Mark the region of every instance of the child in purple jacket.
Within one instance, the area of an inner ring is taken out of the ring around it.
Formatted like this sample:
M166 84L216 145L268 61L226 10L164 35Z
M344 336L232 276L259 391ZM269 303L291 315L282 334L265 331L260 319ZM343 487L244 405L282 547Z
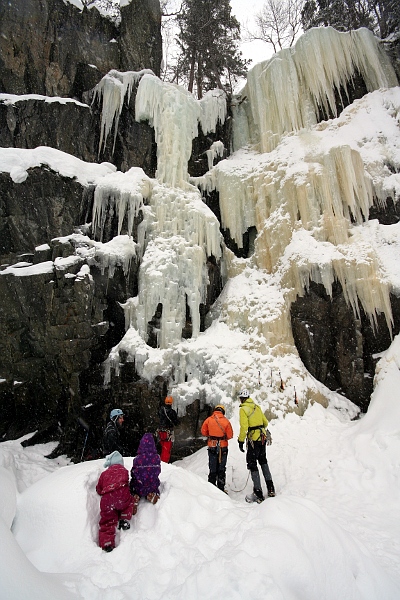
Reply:
M144 497L150 502L155 504L161 496L159 491L160 485L159 475L161 471L160 457L157 452L153 435L150 432L143 435L139 445L137 454L133 461L131 472L130 488L136 507L140 498Z

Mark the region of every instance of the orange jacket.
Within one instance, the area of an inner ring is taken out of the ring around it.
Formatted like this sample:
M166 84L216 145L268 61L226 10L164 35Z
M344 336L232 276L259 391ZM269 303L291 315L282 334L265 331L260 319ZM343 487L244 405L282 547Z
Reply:
M229 420L223 415L221 411L215 410L212 415L205 420L201 428L201 434L208 437L208 446L213 448L220 439L220 447L228 447L228 440L233 437L233 431ZM218 438L219 439L212 439L213 438Z

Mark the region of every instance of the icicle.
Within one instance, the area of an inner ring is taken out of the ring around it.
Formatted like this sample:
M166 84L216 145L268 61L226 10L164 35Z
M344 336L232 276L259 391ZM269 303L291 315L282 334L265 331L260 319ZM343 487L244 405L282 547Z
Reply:
M155 131L155 138L157 145L157 169L156 176L159 181L173 187L186 188L188 179L187 166L192 150L192 140L198 135L198 121L200 117L200 108L199 104L190 93L177 85L165 83L155 76L145 75L140 82L136 99L136 120L148 120Z
M103 244L100 242L95 242L95 257L88 259L88 263L97 265L100 269L102 274L108 269L108 277L112 279L116 266L122 266L125 277L129 272L130 266L132 259L136 257L136 243L127 235L114 237L110 242Z
M225 150L224 145L221 141L216 141L211 145L209 150L206 151L206 153L208 161L208 169L211 170L213 166L215 158L218 157L223 157L224 153Z
M210 90L199 102L191 94L179 86L163 82L155 76L145 75L140 82L136 99L136 120L148 120L150 124L155 130L155 137L157 145L157 170L156 177L162 183L175 187L188 188L188 180L187 165L192 152L192 141L198 134L198 124L199 120L204 133L214 132L218 121L224 122L226 115L226 94L220 90Z
M142 208L144 199L148 198L150 194L152 185L152 180L146 176L143 170L137 167L133 167L125 173L119 172L113 173L101 179L95 189L92 219L94 233L100 229L100 240L102 239L104 226L107 214L115 210L118 220L118 228L117 235L120 235L125 215L127 215L127 232L131 237L134 219Z
M262 152L268 152L275 148L284 133L310 127L316 123L320 106L336 115L336 107L335 92L343 88L347 95L347 85L357 70L361 73L369 91L383 87L398 85L396 75L378 41L368 29L362 29L351 32L339 32L330 27L322 27L310 30L301 37L293 48L282 50L270 59L254 66L248 73L247 83L241 95L249 95L253 118L260 131L260 143ZM238 127L242 130L244 124L239 120Z
M215 89L207 92L199 102L200 106L200 122L203 133L205 134L216 131L216 126L219 121L222 125L225 121L227 110L226 95L224 91L219 89Z
M133 298L129 298L125 303L120 303L120 306L124 309L125 325L125 330L127 330L131 327L137 327L137 316L138 296Z
M186 303L189 308L192 324L192 336L196 338L200 331L200 303L205 303L208 281L208 274L206 264L207 257L212 255L218 260L221 256L221 236L217 219L210 209L202 201L198 191L187 192L155 185L150 201L152 212L146 215L148 243L142 261L139 277L139 295L137 311L137 327L143 339L147 339L147 327L160 303L163 307L161 321L159 345L164 348L180 340L186 319Z
M99 156L102 149L104 151L109 134L114 124L114 138L112 152L114 152L119 120L126 94L127 96L127 103L129 104L132 88L144 74L153 72L151 70L145 69L137 72L133 71L121 72L114 70L109 71L94 88L93 104L98 99L102 99L101 129L100 133L99 150Z

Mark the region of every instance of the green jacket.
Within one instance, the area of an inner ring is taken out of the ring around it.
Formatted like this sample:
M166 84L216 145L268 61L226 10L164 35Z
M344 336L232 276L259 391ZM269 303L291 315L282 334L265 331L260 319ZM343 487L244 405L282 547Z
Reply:
M248 397L241 405L239 410L240 428L240 432L238 438L238 442L244 442L247 434L250 440L256 441L260 439L262 433L265 433L268 425L268 421L265 416L260 407L254 403L252 399ZM248 427L254 427L259 425L263 429L257 429L248 431Z

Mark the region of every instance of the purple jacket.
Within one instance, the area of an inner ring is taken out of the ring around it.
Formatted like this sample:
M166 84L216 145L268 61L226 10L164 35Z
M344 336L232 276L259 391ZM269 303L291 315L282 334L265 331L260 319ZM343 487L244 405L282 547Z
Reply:
M136 457L134 458L131 473L130 489L132 494L136 494L141 497L153 492L159 494L159 488L160 484L159 475L161 471L160 457L157 452L153 435L150 433L145 433L142 438L139 445Z

